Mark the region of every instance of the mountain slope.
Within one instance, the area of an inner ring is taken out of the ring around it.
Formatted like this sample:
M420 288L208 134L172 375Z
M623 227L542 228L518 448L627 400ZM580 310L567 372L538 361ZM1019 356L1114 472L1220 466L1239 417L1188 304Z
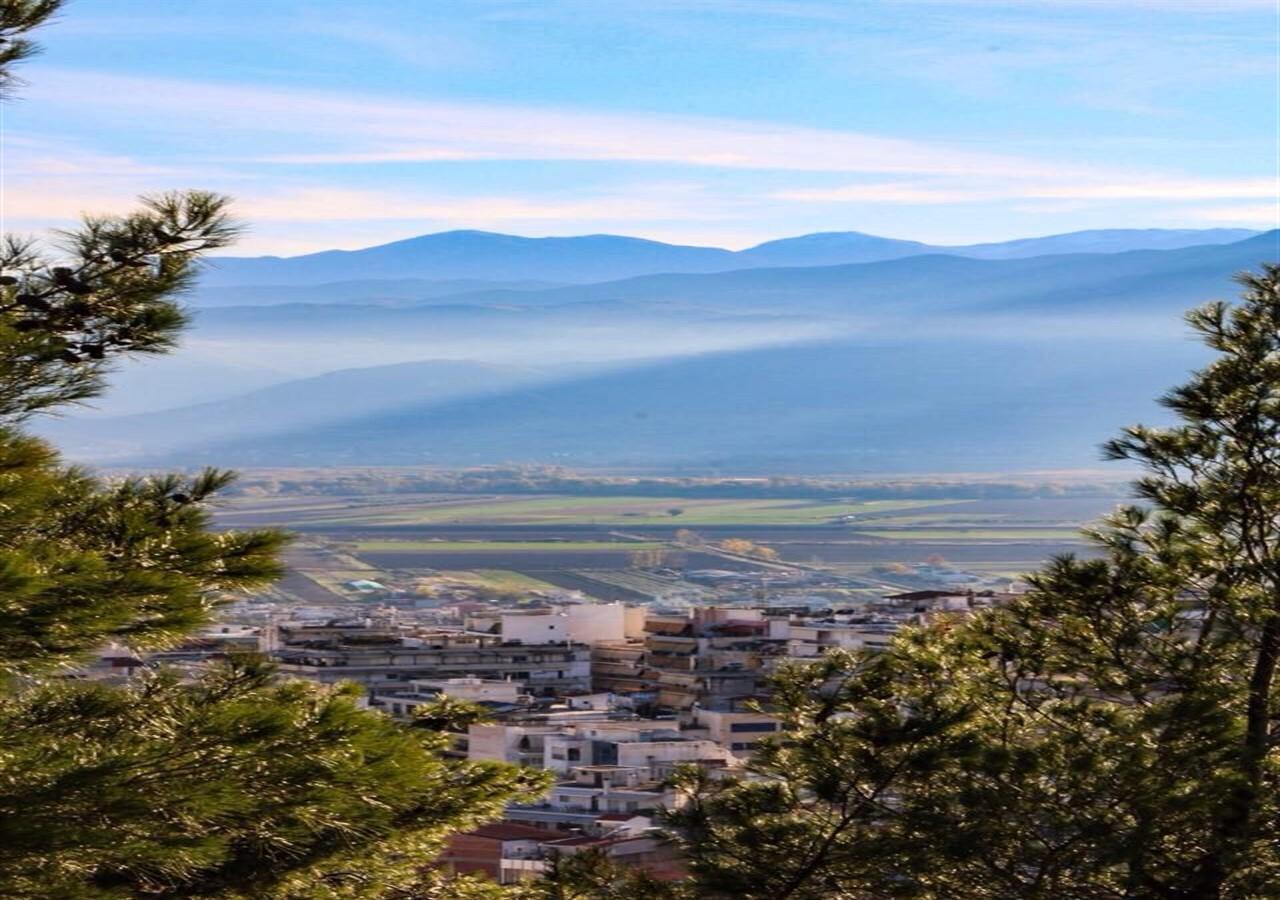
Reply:
M495 329L522 318L521 308L567 322L640 314L686 320L696 311L851 318L1009 310L1024 314L1047 314L1090 309L1145 311L1157 309L1167 314L1212 297L1233 294L1232 273L1280 256L1280 230L1231 244L1171 250L993 260L934 255L844 266L750 269L708 274L667 274L533 291L496 291L452 296L447 305L395 308L331 305L206 310L198 317L199 332L229 335L251 328L260 333L317 334L327 332L393 337L418 329L439 329L461 321Z
M1234 243L1257 236L1259 232L1247 229L1102 229L993 243L970 245L950 248L950 252L975 258L994 259L1008 259L1044 255L1087 253L1117 253L1135 250L1168 250L1186 247Z
M501 462L554 462L580 466L721 467L736 471L879 472L995 470L1090 465L1097 461L1097 444L1127 422L1160 416L1150 398L1177 380L1199 359L1199 348L1184 341L997 341L977 339L908 341L886 344L844 341L708 355L509 390L464 400L419 404L262 438L190 444L176 456L188 464L216 459L234 465L341 464L475 464Z
M555 238L529 238L475 231L455 231L422 236L356 251L328 251L290 258L214 258L201 281L205 287L237 285L320 284L333 281L395 278L512 280L523 279L575 282L608 280L644 272L667 271L710 271L732 267L733 254L727 250L666 244L642 239L607 235Z
M543 361L522 372L446 363L360 369L278 386L232 402L123 420L63 424L60 437L99 456L109 446L137 461L242 464L565 462L580 465L733 467L763 471L912 471L1091 465L1096 444L1121 425L1156 412L1150 398L1180 379L1200 355L1178 325L1184 308L1235 292L1231 274L1280 257L1280 230L1229 245L991 261L938 255L846 266L655 276L517 294L538 301L522 307L474 305L407 307L321 305L226 308L202 311L196 337L210 345L319 348L385 356L396 341L433 336L456 352L478 334L515 342ZM566 371L558 362L592 352L613 370ZM751 336L717 346L735 328Z
M739 252L735 255L742 267L794 267L842 265L886 260L931 253L945 252L944 248L918 242L885 238L856 232L830 232L812 234L766 242Z
M409 305L443 302L456 295L484 292L503 291L515 292L545 289L559 286L552 282L531 280L515 281L496 281L476 279L450 279L440 280L404 278L343 281L310 285L241 285L199 288L190 298L196 306L203 308L235 306L265 306L291 303Z
M427 235L355 251L329 251L288 258L269 257L251 258L222 257L213 259L201 280L201 290L239 286L322 285L334 282L421 279L535 280L574 283L598 282L658 273L705 273L757 267L845 265L933 253L984 258L1012 258L1073 252L1122 252L1138 249L1168 249L1199 244L1216 244L1246 238L1255 232L1218 229L1205 231L1123 230L1095 231L970 246L945 247L850 232L823 233L772 241L738 252L718 248L685 246L614 235L532 238L475 231L456 231Z
M291 432L414 405L443 402L497 392L553 377L553 370L448 360L429 360L410 363L335 371L315 377L288 381L228 399L157 412L79 422L65 419L42 422L40 431L61 443L71 455L90 451L102 460L121 453L130 455L163 453L179 447L211 443L233 435L246 439L281 432Z

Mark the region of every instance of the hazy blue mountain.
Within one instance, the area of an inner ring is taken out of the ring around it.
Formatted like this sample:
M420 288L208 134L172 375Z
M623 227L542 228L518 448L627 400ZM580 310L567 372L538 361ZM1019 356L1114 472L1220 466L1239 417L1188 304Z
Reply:
M1116 253L1142 249L1153 250L1167 250L1202 245L1233 243L1251 238L1259 234L1256 230L1238 229L1113 229L1091 230L1064 234L950 248L952 252L971 257L991 259L1006 259L1053 254L1096 253Z
M416 404L435 403L491 393L553 377L553 370L496 365L466 361L428 360L420 362L335 371L311 378L292 380L228 399L150 413L81 421L62 419L39 423L40 430L60 443L71 455L91 453L101 460L121 455L152 455L185 446L213 443L232 433L244 438L308 428Z
M1010 258L1072 252L1119 252L1228 242L1255 234L1244 230L1213 229L1204 231L1114 230L1078 233L964 247L945 247L850 232L824 233L772 241L741 251L668 244L656 241L609 235L531 238L476 231L455 231L427 235L355 251L334 250L294 257L215 258L201 280L201 292L232 286L326 285L333 282L420 279L435 280L542 281L584 283L614 280L647 274L716 272L755 267L835 265L876 261L933 253L991 258Z
M411 307L395 307L337 304L284 304L272 306L232 307L201 310L196 317L196 334L203 337L234 338L251 334L261 337L266 335L365 338L456 335L518 333L543 325L602 325L641 318L669 320L673 325L721 318L725 309L710 296L706 305L651 300L641 297L576 296L572 294L532 298L527 307L495 303L492 295L475 295L473 305L442 304Z
M818 233L766 242L737 253L736 257L741 267L769 267L826 266L878 261L931 253L944 252L941 248L918 242L886 238L851 231Z
M1266 259L1280 258L1279 230L1230 244L1198 246L1176 250L984 260L942 255L917 256L880 262L826 267L748 269L709 274L667 274L533 291L496 291L452 296L449 304L406 308L292 305L206 310L198 317L198 333L228 336L242 332L395 336L424 330L522 327L532 319L581 324L625 316L670 317L675 322L691 322L712 313L765 314L862 320L868 317L1010 310L1022 313L1050 314L1089 308L1174 311L1234 291L1230 275Z
M733 253L715 248L681 246L635 238L607 235L531 238L477 231L454 231L417 237L356 251L333 250L296 257L212 258L201 282L207 287L235 285L319 284L347 280L423 278L427 279L540 280L573 282L602 281L647 272L669 271L710 271L733 267Z
M519 281L494 281L475 279L455 279L437 280L406 278L397 279L341 281L310 285L245 285L221 287L199 287L188 296L188 302L198 307L259 306L295 303L316 304L347 304L412 305L440 302L455 295L492 291L525 291L551 288L557 286L554 282L529 280Z
M1234 297L1233 273L1280 258L1280 230L1233 243L1170 250L986 260L936 254L845 266L742 270L711 274L649 276L607 283L516 293L527 305L484 305L482 301L514 292L466 294L476 305L388 306L289 305L201 310L194 338L203 345L287 347L319 357L346 349L377 359L398 342L435 340L450 349L488 347L474 358L495 359L501 342L527 353L527 369L435 362L399 367L377 366L279 385L232 401L122 420L58 425L60 440L100 459L109 451L138 462L223 462L234 465L561 462L568 464L824 472L1050 468L1092 464L1097 444L1127 422L1159 415L1152 399L1202 357L1179 323L1183 310L1213 297ZM590 356L593 367L573 370L562 363Z
M120 363L110 374L112 390L65 414L73 417L123 416L160 409L197 404L240 395L295 378L297 374L274 367L271 359L226 360L217 351L207 352L188 344L172 355L137 357Z
M1161 416L1150 398L1178 380L1199 358L1199 348L1185 341L1077 340L1006 341L981 339L878 342L842 341L698 356L452 401L420 403L372 414L355 407L344 421L254 439L194 441L166 460L194 464L215 460L234 465L340 464L469 464L518 462L753 471L856 472L983 471L1094 465L1098 444L1125 423Z

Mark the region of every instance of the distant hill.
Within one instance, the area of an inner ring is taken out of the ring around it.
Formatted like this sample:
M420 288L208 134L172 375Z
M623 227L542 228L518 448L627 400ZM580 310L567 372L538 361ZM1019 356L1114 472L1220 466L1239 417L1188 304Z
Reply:
M475 305L387 306L289 305L204 310L195 337L214 346L254 341L377 349L418 335L455 347L479 334L522 342L541 362L522 367L440 362L361 368L283 384L224 402L125 419L59 423L51 431L74 451L150 463L222 462L233 465L561 462L568 464L804 472L984 470L1092 465L1098 443L1127 422L1161 415L1152 399L1203 357L1179 326L1182 310L1213 297L1233 296L1232 273L1280 258L1280 230L1231 244L1168 250L991 260L932 255L845 266L746 270L702 275L666 275L518 293L526 306L483 305L494 293L469 295ZM618 343L608 367L572 368L563 348L597 352L612 341ZM746 346L681 343L729 335L734 328L753 335ZM638 349L666 359L628 360Z
M478 292L539 290L559 286L554 282L530 280L518 281L492 281L477 279L454 279L436 280L413 278L344 281L302 285L242 285L200 288L189 299L201 308L235 306L264 306L286 304L346 304L415 305L446 301L450 297Z
M566 465L714 469L742 472L863 472L987 471L1094 465L1098 444L1128 422L1162 418L1151 398L1181 378L1200 358L1199 348L1186 342L1110 340L940 340L877 344L858 341L827 342L698 356L445 401L417 402L375 413L355 404L343 420L263 436L234 439L210 429L175 453L143 453L138 460L193 465L217 460L230 465L426 464L465 465L504 462L562 463Z
M42 424L42 432L60 441L71 454L91 452L104 459L119 455L158 454L186 446L214 443L232 434L241 439L320 426L417 404L437 403L501 391L553 377L553 371L463 361L431 360L418 362L338 371L267 387L237 397L160 412L82 421L56 420Z
M1103 229L1016 240L999 243L978 244L952 248L953 252L972 257L990 259L1006 259L1055 254L1096 253L1117 253L1140 249L1153 250L1168 250L1194 246L1233 243L1257 236L1259 232L1247 229Z
M944 248L919 242L886 238L855 232L832 232L812 234L766 242L735 254L737 267L795 267L840 265L887 260L910 256L941 252L945 252Z
M934 253L985 258L1010 258L1074 252L1122 252L1140 249L1172 249L1191 245L1227 243L1257 234L1246 230L1215 229L1209 230L1120 230L1092 231L990 244L949 247L848 232L817 234L772 241L738 252L717 248L678 245L615 235L531 238L477 231L447 231L354 251L335 250L288 258L270 257L248 258L224 257L212 259L201 281L201 290L239 286L326 285L336 282L418 279L427 280L542 281L580 283L608 281L649 274L718 272L744 268L826 266L868 262Z
M753 269L709 274L667 274L533 291L493 291L452 296L447 304L397 309L347 305L294 305L206 310L197 318L198 333L229 337L252 330L254 334L325 334L374 337L454 329L525 327L531 309L541 321L557 319L568 325L627 317L670 318L673 323L703 319L709 313L741 315L777 315L846 320L888 316L1012 310L1022 314L1057 313L1087 309L1153 311L1175 316L1183 307L1233 293L1232 273L1280 256L1280 230L1231 244L1190 247L1178 250L986 260L942 255L918 256L881 262L825 267Z
M476 231L454 231L417 237L356 251L333 250L296 257L212 258L201 283L208 288L235 285L309 285L348 280L393 279L430 279L539 280L571 282L603 281L648 272L673 271L711 271L733 267L733 253L723 249L674 245L635 238L606 235L571 237L530 238Z

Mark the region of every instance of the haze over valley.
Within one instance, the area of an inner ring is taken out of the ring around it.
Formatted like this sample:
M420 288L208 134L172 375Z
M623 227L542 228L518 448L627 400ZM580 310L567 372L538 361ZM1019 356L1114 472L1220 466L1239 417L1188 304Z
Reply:
M828 473L1026 470L1093 466L1099 442L1126 423L1162 415L1152 399L1203 358L1183 334L1182 310L1234 291L1229 275L1276 255L1280 232L1112 230L964 247L938 247L853 233L808 235L735 252L609 236L534 240L472 231L430 235L365 250L287 258L215 258L187 299L195 320L182 354L125 368L99 407L42 425L73 457L120 464L377 465L539 463L684 471Z

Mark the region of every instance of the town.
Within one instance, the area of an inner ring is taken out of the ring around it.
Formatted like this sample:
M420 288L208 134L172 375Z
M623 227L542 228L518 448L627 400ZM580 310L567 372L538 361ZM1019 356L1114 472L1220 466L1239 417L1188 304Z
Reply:
M0 0L0 899L7 900L1250 900L1280 897L1280 133L1280 0L463 0L455 2Z
M720 596L744 598L734 605L641 605L601 601L569 589L517 592L490 599L463 583L427 596L362 578L342 585L352 600L344 605L283 607L269 598L246 598L226 608L219 623L173 649L141 656L123 647L107 649L86 676L122 682L156 666L184 670L193 678L205 667L236 653L259 652L277 663L280 676L324 683L359 683L366 707L407 723L443 698L475 704L485 712L481 720L450 734L450 756L504 762L554 772L555 784L537 804L510 803L503 819L452 837L439 864L454 873L480 873L504 885L541 876L554 858L593 849L660 879L678 880L686 875L681 859L664 836L660 812L679 808L685 798L668 783L679 767L696 766L710 778L742 776L759 742L779 733L779 720L770 714L769 679L786 660L813 660L832 649L869 650L885 647L901 628L999 606L1014 593L973 587L976 575L924 565L918 575L940 584L930 589L882 592L851 605L823 604L822 589L839 588L842 579L813 574L783 578L774 570L696 570L684 574L690 582L714 585ZM944 585L949 573L960 583Z

